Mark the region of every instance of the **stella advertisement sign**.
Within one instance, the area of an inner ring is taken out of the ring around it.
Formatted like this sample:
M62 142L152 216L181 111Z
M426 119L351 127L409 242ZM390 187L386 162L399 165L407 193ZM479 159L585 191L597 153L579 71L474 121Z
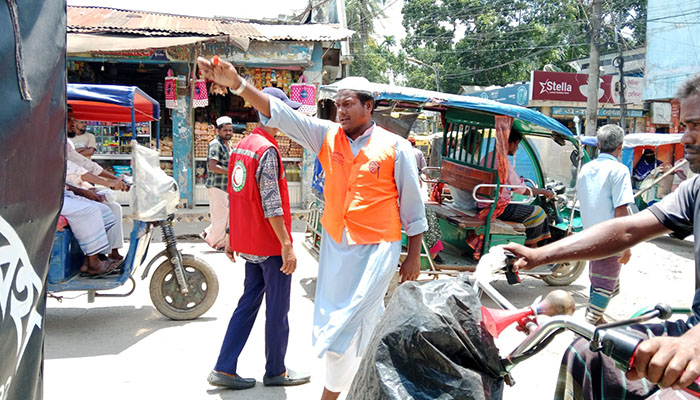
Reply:
M571 102L587 102L588 86L588 75L571 73L540 71L533 71L531 75L530 90L530 100L558 101ZM600 103L614 103L613 93L612 76L602 76L599 81L598 86L598 99Z

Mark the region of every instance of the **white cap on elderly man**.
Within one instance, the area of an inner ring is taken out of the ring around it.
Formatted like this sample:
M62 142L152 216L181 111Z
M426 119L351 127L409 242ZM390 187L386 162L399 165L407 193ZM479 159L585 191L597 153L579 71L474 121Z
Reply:
M217 127L221 128L223 125L227 124L231 124L233 123L231 118L227 116L222 116L216 120L216 123Z

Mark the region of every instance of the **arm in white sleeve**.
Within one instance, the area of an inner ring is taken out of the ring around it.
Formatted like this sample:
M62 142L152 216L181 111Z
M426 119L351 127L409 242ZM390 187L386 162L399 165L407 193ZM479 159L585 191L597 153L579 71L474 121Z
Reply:
M94 175L99 176L103 172L103 168L98 164L94 162L82 155L78 153L75 149L71 143L67 143L66 150L66 158L73 163L78 165L83 168L88 172Z
M316 154L319 153L327 132L331 127L338 125L331 121L306 116L298 112L287 106L278 99L268 96L270 104L270 119L260 114L263 125L279 129L293 140Z
M423 201L421 196L416 163L416 159L410 143L400 137L397 141L395 158L394 175L398 193L399 201L399 212L402 225L408 236L414 236L427 231L428 227Z
M76 187L80 187L82 183L82 175L89 173L89 171L79 165L75 163L70 160L66 160L66 182Z

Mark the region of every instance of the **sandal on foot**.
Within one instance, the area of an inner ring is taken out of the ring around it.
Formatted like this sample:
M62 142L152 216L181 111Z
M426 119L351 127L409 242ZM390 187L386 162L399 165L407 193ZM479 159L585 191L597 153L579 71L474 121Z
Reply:
M110 261L101 262L97 268L91 270L88 266L88 270L87 272L89 276L95 277L99 277L104 276L110 273L118 267L118 263Z

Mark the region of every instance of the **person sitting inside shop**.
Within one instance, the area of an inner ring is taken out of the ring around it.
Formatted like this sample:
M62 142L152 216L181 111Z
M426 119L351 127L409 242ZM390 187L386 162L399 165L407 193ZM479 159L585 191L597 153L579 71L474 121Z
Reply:
M92 155L96 152L96 140L95 135L86 131L86 122L82 120L75 120L75 129L71 132L67 132L68 137L78 153L91 160Z

